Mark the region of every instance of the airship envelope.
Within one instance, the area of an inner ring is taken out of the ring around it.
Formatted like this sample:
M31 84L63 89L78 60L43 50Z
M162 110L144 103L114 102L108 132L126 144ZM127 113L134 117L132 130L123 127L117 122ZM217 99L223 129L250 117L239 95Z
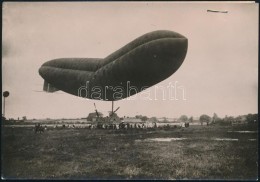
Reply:
M53 92L59 90L78 96L90 99L110 101L119 100L138 93L164 80L176 72L183 62L187 53L188 43L187 38L180 34L172 31L160 30L145 34L137 38L111 54L104 58L61 58L48 61L43 64L39 69L39 73L44 80L44 90L48 92Z

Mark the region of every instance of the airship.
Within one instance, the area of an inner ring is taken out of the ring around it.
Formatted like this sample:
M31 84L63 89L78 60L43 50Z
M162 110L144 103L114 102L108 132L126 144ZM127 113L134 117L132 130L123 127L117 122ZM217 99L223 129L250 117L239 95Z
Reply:
M228 13L228 11L224 11L214 10L209 10L208 8L207 12L216 13Z
M104 58L60 58L51 60L44 63L39 69L39 74L44 80L43 90L47 92L54 92L60 90L76 96L97 100L112 101L120 100L126 98L143 91L148 88L166 79L176 72L180 67L185 59L188 47L188 39L184 36L176 32L167 30L159 30L147 33L137 38Z

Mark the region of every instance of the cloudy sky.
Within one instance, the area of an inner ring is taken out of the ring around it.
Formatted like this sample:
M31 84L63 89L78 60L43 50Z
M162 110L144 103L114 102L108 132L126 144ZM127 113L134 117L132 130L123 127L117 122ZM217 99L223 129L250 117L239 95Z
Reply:
M99 110L106 115L111 108L111 102L87 100L60 91L55 94L41 92L43 84L43 80L38 73L39 67L46 61L57 58L72 57L88 57L103 58L139 36L155 30L169 30L178 32L187 37L189 42L187 55L182 65L177 72L167 79L156 85L165 87L171 82L184 87L185 91L185 101L180 94L179 100L164 100L158 95L156 101L154 94L151 101L144 101L138 95L132 100L124 100L115 102L115 107L121 106L118 112L119 116L134 116L138 114L161 117L178 117L183 114L196 117L205 114L212 116L214 112L220 116L231 115L235 116L240 114L257 113L258 87L258 5L251 3L195 3L131 2L127 3L109 2L36 2L4 2L3 6L2 75L3 90L8 90L11 94L6 100L6 116L15 118L25 116L29 118L75 118L86 117L88 113L94 111L93 103L95 102ZM219 10L227 10L229 13L208 13L206 9ZM154 93L155 85L149 89L151 93Z

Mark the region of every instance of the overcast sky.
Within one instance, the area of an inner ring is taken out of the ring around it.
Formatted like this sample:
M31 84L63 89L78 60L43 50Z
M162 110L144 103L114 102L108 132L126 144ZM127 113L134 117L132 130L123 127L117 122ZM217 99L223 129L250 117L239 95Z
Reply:
M205 114L212 116L214 112L222 117L226 115L238 115L252 113L257 113L258 87L258 5L249 3L195 3L131 2L127 3L109 2L76 2L72 3L66 2L3 2L3 41L2 58L3 90L9 90L10 95L6 100L6 117L18 117L27 116L27 118L75 118L86 117L88 113L94 111L93 103L95 102L99 111L107 115L111 107L111 102L87 100L59 91L55 94L41 92L43 84L43 80L38 73L39 67L46 61L57 58L72 57L88 57L103 58L139 36L155 30L168 30L175 31L187 37L189 42L187 55L182 65L177 72L167 79L157 84L157 86L166 86L171 82L184 87L186 100L163 100L159 96L151 101L144 101L137 95L135 100L124 100L115 102L115 107L121 106L118 112L119 116L134 116L138 114L161 117L178 117L183 114L196 117ZM229 13L208 13L206 9L217 10L227 10ZM149 88L152 94L156 86Z

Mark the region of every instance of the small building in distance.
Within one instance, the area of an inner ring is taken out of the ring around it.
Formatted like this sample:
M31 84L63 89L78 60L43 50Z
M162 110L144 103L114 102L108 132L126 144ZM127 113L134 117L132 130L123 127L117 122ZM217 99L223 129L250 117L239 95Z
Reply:
M97 121L97 117L98 119L96 112L92 112L94 113L89 113L88 118L87 116L87 121L93 121L93 122ZM99 113L98 111L99 117L103 117L103 115L100 111Z
M247 119L246 115L242 115L242 117L240 114L239 116L232 120L231 119L231 124L234 125L238 125L247 124L248 122L247 123ZM227 120L226 117L225 119Z
M176 122L177 120L178 119L174 118L160 117L162 118L157 118L158 122L164 122L162 123L169 122Z

